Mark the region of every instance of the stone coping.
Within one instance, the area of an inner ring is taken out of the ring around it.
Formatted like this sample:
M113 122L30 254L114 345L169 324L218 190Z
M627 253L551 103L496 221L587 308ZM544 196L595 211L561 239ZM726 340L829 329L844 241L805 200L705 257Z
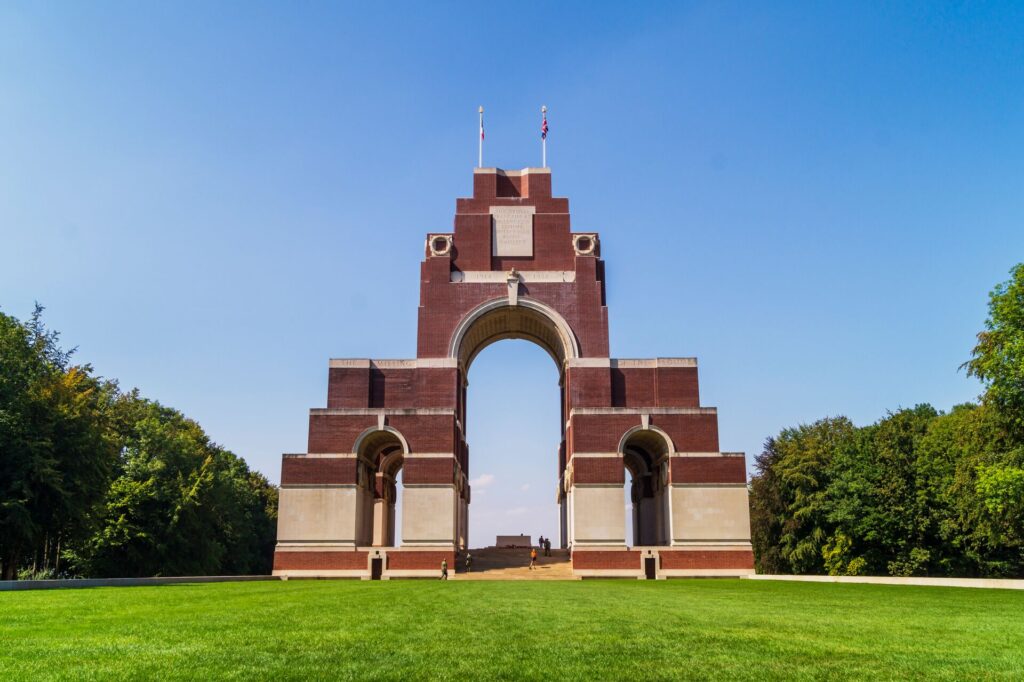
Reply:
M569 358L566 363L570 367L595 368L615 368L622 369L686 367L697 367L697 357L652 358L643 359L633 358L599 358L584 357L580 358Z
M455 408L310 408L310 415L359 416L417 416L421 415L432 416L455 416Z
M478 167L474 169L474 174L490 174L503 175L509 177L519 177L523 175L534 174L551 174L550 168L529 167L518 170L503 169L495 167Z
M718 413L716 407L578 407L570 410L569 419L579 415L682 415L701 414L714 415Z
M428 368L458 368L457 359L447 358L383 359L351 358L330 358L329 363L329 369L370 369L371 367L379 369L405 369Z

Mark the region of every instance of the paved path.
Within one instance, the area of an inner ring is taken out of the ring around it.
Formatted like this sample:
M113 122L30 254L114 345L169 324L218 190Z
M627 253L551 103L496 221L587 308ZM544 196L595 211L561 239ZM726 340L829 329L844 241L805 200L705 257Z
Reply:
M451 579L458 580L569 580L573 579L570 559L567 550L551 550L552 557L545 557L538 551L537 567L531 571L528 567L530 562L530 549L512 549L485 548L469 550L473 558L471 573L465 571L465 553L461 553L457 561L457 572Z

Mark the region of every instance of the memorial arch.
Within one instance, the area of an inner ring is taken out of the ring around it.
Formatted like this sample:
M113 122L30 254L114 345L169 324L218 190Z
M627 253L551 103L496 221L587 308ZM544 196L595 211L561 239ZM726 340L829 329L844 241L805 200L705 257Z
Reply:
M427 234L422 261L416 358L405 360L337 359L329 362L327 406L310 410L308 453L283 456L275 574L369 577L376 561L384 578L435 575L442 558L454 566L457 552L466 547L472 490L469 481L471 456L465 433L467 372L479 351L507 337L529 340L548 352L559 373L561 441L557 454L562 547L570 547L573 572L578 576L643 576L645 563L655 561L657 577L692 575L734 575L753 572L744 456L719 449L716 410L700 405L695 358L615 359L609 353L604 263L597 232L571 232L568 199L552 197L550 169L502 170L482 167L474 171L472 197L457 199L453 231ZM622 491L629 474L634 546L628 547ZM397 473L402 472L402 544L395 548ZM685 298L658 304L684 315Z

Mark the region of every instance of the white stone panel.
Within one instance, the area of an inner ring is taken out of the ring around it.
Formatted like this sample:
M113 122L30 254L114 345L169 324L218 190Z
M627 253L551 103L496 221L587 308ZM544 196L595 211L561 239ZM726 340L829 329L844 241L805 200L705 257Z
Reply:
M355 487L307 487L297 488L281 487L279 496L278 542L294 542L311 541L356 544L357 491Z
M573 546L594 545L625 545L626 519L623 488L611 486L585 486L575 485L571 499L572 506Z
M533 219L536 208L532 206L493 206L489 208L492 216L492 255L498 257L506 257L533 256Z
M748 542L750 538L750 526L747 488L743 485L734 487L716 486L671 486L671 497L673 542L716 541L733 541Z
M454 486L422 487L405 486L403 490L402 545L426 545L455 544L455 531L457 495Z

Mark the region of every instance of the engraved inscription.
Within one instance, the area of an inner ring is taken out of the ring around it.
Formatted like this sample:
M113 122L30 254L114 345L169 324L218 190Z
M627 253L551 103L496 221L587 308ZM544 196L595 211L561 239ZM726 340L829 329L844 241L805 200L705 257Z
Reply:
M535 207L529 206L515 207L491 207L490 212L492 216L492 255L501 257L510 256L514 257L519 256L533 257L533 218L535 211Z

